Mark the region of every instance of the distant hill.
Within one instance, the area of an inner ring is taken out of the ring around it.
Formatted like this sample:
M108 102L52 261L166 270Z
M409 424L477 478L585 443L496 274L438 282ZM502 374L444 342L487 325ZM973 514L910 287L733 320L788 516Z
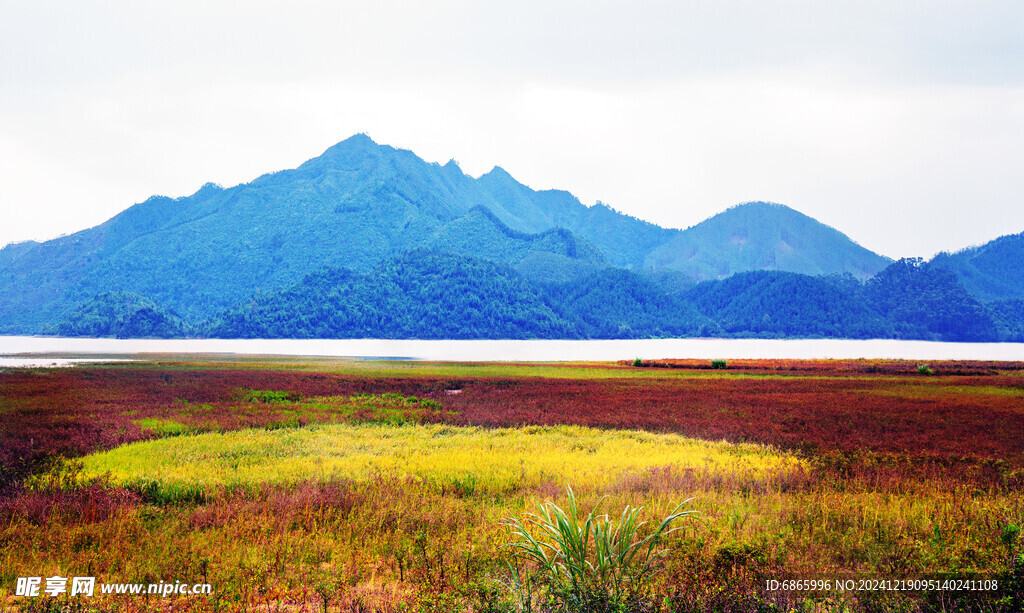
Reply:
M697 280L722 279L735 273L757 270L774 270L795 272L807 275L850 274L862 280L871 277L886 267L892 261L860 246L840 232L786 206L762 202L752 202L733 207L680 233L652 251L645 259L645 265L657 269L663 268L680 271Z
M716 336L783 338L892 338L958 341L1022 340L1024 333L1024 301L1012 300L983 305L969 296L950 271L929 267L918 259L895 262L864 285L849 274L818 277L778 271L752 271L688 287L670 274L649 275L616 268L601 268L571 282L553 283L528 279L508 264L421 248L385 260L368 273L328 267L310 274L288 289L258 293L198 325L189 325L145 297L124 293L104 293L77 306L53 331L69 336L157 337L206 336L226 338L421 338L430 339L525 338L634 338Z
M992 302L987 305L990 314L999 331L997 340L1005 342L1024 342L1024 300L1017 299Z
M208 183L191 196L173 199L155 196L90 229L49 241L16 243L0 249L0 334L56 333L75 336L157 337L208 336L439 338L637 338L673 336L882 337L945 340L1014 340L1024 336L1024 234L1003 237L983 246L937 257L927 264L917 259L894 262L861 247L843 234L783 205L757 202L736 206L686 230L668 229L622 214L603 204L587 207L566 191L529 189L499 167L474 180L453 163L429 164L411 152L377 144L363 134L341 142L295 169L272 173L228 189Z
M953 272L967 291L975 298L984 302L1011 299L1024 299L1024 233L1001 237L980 246L967 249L954 253L940 253L933 258L929 265Z
M180 338L194 333L190 327L174 314L168 313L151 301L139 295L120 292L109 292L100 295L82 304L68 315L52 332L61 336L75 337L79 336L94 337L139 338Z
M549 286L542 290L547 299L566 320L576 322L577 327L585 338L629 338L718 336L721 332L720 326L697 310L692 303L662 286L633 272L614 268L596 272L582 279L558 286Z
M789 337L892 338L896 336L894 328L883 316L865 303L861 284L851 276L813 277L796 273L773 271L754 271L735 274L727 279L701 283L685 294L702 314L717 321L725 336L782 338Z
M211 325L208 334L220 338L375 338L468 339L579 338L579 331L550 308L524 278L508 266L474 258L423 250L417 250L388 261L366 274L344 269L329 269L308 275L301 282L286 290L257 297L241 304L223 314Z
M99 226L43 243L23 243L0 249L0 333L32 333L62 320L78 304L104 292L117 291L141 294L197 323L259 291L281 290L326 265L367 272L387 258L417 247L451 245L456 251L474 249L501 262L506 255L527 273L558 279L577 273L574 260L580 260L580 274L586 274L609 253L622 261L616 242L635 235L668 232L616 212L591 211L566 193L538 193L506 179L497 170L477 180L466 175L453 163L442 166L425 162L410 152L378 145L364 135L356 135L297 168L265 175L250 183L226 189L209 183L190 197L176 198L154 197L132 207ZM597 247L551 219L584 220L596 213L609 226L591 232L597 237L614 237ZM534 238L525 236L558 229L556 233ZM469 242L467 231L473 225L474 240ZM510 233L494 225L498 219Z
M894 263L865 284L866 303L892 323L899 338L954 341L987 341L998 340L999 332L990 312L969 294L950 271L928 265L918 258L906 258Z
M331 268L311 275L287 290L258 297L223 313L207 332L215 337L312 338L632 338L711 335L719 330L716 324L697 312L689 302L666 294L661 288L635 274L621 269L603 269L578 282L559 284L532 283L510 267L475 258L418 249L386 262L367 274Z
M443 165L427 163L409 151L376 144L366 135L355 135L294 169L267 174L249 183L226 189L209 183L191 196L173 199L155 195L98 226L43 243L19 243L0 249L0 334L36 333L65 321L77 307L104 293L117 292L140 295L192 324L199 324L255 295L284 290L326 266L368 273L384 262L412 249L423 248L482 258L509 265L530 281L558 284L580 280L612 266L670 279L669 271L698 279L717 278L742 270L765 268L817 274L847 272L862 277L880 269L886 260L856 246L843 235L782 206L746 204L685 231L668 229L619 213L602 204L588 207L566 191L529 189L498 167L477 179L468 176L453 162ZM685 278L672 281L679 288L689 285Z

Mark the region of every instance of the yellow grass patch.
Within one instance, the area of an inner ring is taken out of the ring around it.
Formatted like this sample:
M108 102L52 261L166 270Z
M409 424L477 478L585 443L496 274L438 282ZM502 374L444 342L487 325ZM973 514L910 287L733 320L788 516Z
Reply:
M626 475L663 467L741 478L771 478L804 468L796 457L760 445L702 441L671 434L658 434L640 431L602 430L576 426L528 427L491 429L437 425L333 424L271 431L258 429L167 438L128 445L84 458L85 472L89 477L109 472L115 483L156 482L165 485L210 486L242 486L332 477L365 478L378 474L401 475L438 483L460 482L472 491L498 493L547 483L585 483L597 489L619 481Z

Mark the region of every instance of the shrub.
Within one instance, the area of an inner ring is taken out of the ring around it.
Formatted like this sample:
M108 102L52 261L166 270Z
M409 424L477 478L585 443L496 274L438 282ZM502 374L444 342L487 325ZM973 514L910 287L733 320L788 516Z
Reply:
M607 514L597 515L600 502L585 517L581 516L573 490L568 488L568 508L564 510L551 501L539 505L539 514L527 514L526 519L507 518L502 522L509 530L514 540L508 545L515 550L515 556L536 567L536 574L524 580L518 569L511 565L513 590L517 593L522 609L529 610L534 601L534 585L540 588L540 596L545 597L560 611L583 611L622 610L644 594L651 577L660 569L659 562L668 550L658 548L665 536L679 529L670 526L676 521L696 514L695 510L680 511L691 499L682 502L646 536L641 535L647 521L638 521L642 507L626 506L617 522L612 521Z
M635 358L632 364L635 367L643 367L643 362L641 358L637 357L638 358Z
M917 373L920 375L932 375L933 373L928 364L920 364L917 368Z
M249 390L243 399L248 402L270 404L283 403L287 404L301 400L301 395L295 392L268 390Z
M711 362L711 367L714 369L724 369L728 368L726 359L712 359Z

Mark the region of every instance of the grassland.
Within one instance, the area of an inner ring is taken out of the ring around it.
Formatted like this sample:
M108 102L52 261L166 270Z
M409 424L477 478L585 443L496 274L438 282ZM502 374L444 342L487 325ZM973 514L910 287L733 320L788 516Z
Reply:
M740 445L693 440L676 435L619 430L607 431L575 426L504 428L487 429L441 425L332 424L282 430L251 429L135 443L86 457L82 476L86 479L109 475L112 484L133 489L148 488L168 492L176 490L208 492L217 487L252 489L262 484L291 484L313 479L341 479L366 480L380 474L455 487L468 494L496 497L519 491L576 483L598 492L630 475L654 470L699 471L710 476L723 474L768 485L777 479L784 482L805 468L797 458L751 444Z
M0 454L3 468L0 504L0 600L17 610L360 611L517 611L503 517L522 517L544 500L565 504L565 484L573 485L584 509L596 505L615 516L625 505L643 505L646 518L663 516L687 497L700 518L666 540L669 553L645 596L628 603L631 610L686 611L1018 611L1024 604L1024 551L1018 529L1024 519L1024 377L1016 364L936 363L931 377L916 375L916 364L895 362L743 362L715 371L700 363L540 365L484 365L301 362L177 363L0 373ZM214 594L165 600L123 596L21 599L11 596L17 576L95 575L102 581L212 583ZM766 580L843 578L889 579L975 578L1000 582L995 591L768 591Z

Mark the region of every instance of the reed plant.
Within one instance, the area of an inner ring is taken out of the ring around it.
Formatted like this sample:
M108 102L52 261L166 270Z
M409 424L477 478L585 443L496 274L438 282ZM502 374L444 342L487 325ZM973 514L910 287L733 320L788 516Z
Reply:
M660 561L669 551L660 545L667 536L683 527L672 525L679 520L693 516L697 513L694 509L681 510L693 500L687 499L675 507L652 531L644 534L648 522L639 520L643 508L626 505L617 521L597 512L604 497L584 517L580 511L574 491L567 486L567 504L564 510L551 500L538 506L538 513L527 514L524 520L512 517L503 521L513 539L510 545L516 557L536 567L537 582L525 582L517 567L512 567L512 583L522 610L532 609L535 584L544 591L543 595L558 611L619 611L631 609L630 603L639 604L649 585L649 580L660 568Z

